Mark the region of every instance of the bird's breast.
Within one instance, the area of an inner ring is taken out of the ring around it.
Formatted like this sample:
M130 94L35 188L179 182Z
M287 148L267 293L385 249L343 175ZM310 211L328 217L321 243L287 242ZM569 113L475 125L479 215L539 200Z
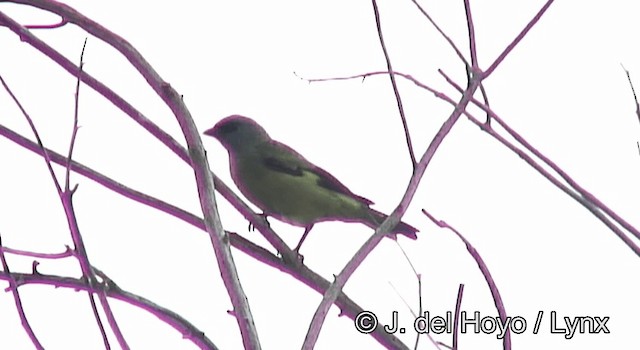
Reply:
M231 174L234 181L244 196L261 209L264 213L277 219L298 226L307 226L317 222L330 220L359 221L366 212L366 207L360 202L341 193L323 187L318 184L319 176L311 171L302 171L300 175L277 171L266 166L259 159L251 158L237 158L231 165Z

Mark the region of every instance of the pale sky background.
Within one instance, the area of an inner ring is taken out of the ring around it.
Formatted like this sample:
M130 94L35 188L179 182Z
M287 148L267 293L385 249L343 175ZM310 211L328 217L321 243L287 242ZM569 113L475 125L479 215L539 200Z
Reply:
M71 6L131 42L183 98L202 132L229 114L242 114L257 120L275 138L287 144L332 173L355 192L373 200L377 209L388 213L398 204L412 171L393 94L387 77L308 84L296 76L327 79L385 69L370 1L286 1L180 2L117 2L64 1ZM522 316L528 323L525 333L512 336L513 349L616 349L636 345L640 311L640 259L598 220L512 153L467 120L461 119L437 152L403 220L421 229L418 240L398 239L423 280L422 302L433 316L454 310L458 285L465 283L463 310L497 316L487 285L464 245L450 232L436 227L419 212L423 208L457 228L478 249L498 285L509 316ZM619 1L558 1L485 83L493 110L592 193L636 227L640 222L640 157L636 143L640 129L623 63L640 89L639 3ZM71 180L79 185L75 198L78 219L92 264L106 272L120 287L170 309L192 322L222 349L240 349L242 344L236 321L225 312L231 308L207 235L176 219L125 199L75 173ZM75 159L127 185L200 215L193 170L103 98L83 85L80 104L80 124ZM39 252L60 252L71 243L62 207L41 158L0 137L0 232L4 246ZM72 123L75 79L4 27L0 31L0 72L33 118L47 146L66 154ZM321 296L292 278L233 249L242 284L245 288L264 349L299 349ZM408 73L458 100L458 96L437 72L439 68L465 86L463 65L410 1L379 1L384 37L396 70ZM103 345L85 293L32 285L20 288L25 310L36 334L47 349L100 349ZM402 298L417 310L418 291L415 276L394 241L384 240L353 276L344 291L361 306L378 314L385 324L396 309L403 323L413 319ZM85 69L117 92L182 143L183 139L175 118L125 59L100 41L90 36L85 55ZM537 12L544 1L493 1L472 2L481 67L486 68ZM302 249L307 265L330 281L373 231L359 224L325 223L316 225ZM196 349L194 345L160 320L130 305L114 301L111 306L132 349ZM417 155L421 156L452 107L408 82L398 79ZM318 340L316 349L381 349L373 338L356 332L352 322L333 307ZM467 46L463 1L420 2L465 53ZM0 349L32 349L32 345L20 323L10 292L0 293ZM609 334L578 334L570 340L549 331L551 310L561 317L591 316L608 317ZM62 28L35 33L76 63L86 34L70 24ZM247 222L219 195L218 204L224 227L268 247L258 232L247 232ZM32 138L26 122L4 91L0 93L0 123ZM56 23L57 17L3 2L0 10L25 24ZM204 139L212 169L231 186L226 152L213 138ZM495 334L462 334L460 349L502 349ZM79 276L78 262L40 260L40 273ZM273 228L293 247L304 230L271 220ZM12 271L30 271L32 259L7 255ZM538 310L545 313L540 333L531 334ZM397 336L412 348L415 332ZM451 345L451 335L443 334L434 338ZM424 337L418 349L435 349Z

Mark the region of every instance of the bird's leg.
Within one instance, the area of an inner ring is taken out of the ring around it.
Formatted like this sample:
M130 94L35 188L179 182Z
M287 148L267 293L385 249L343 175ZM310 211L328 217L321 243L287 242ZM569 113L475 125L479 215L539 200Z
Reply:
M305 230L300 240L294 250L298 255L299 253L299 251L303 242L306 238L313 226L313 224L310 225L306 227L305 226Z
M268 217L269 216L265 213L259 213L261 214L257 214L257 216L262 217L268 226L270 226L270 224L267 219ZM253 231L255 230L255 226L250 222L249 223L248 229L249 231Z

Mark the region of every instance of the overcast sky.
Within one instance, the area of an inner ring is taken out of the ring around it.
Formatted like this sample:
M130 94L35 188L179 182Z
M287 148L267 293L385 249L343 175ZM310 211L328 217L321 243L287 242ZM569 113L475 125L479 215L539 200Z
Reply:
M370 1L270 2L248 0L228 2L136 2L116 0L107 2L62 1L129 41L182 96L201 132L229 114L243 114L256 120L272 135L336 176L353 191L374 201L376 210L391 212L401 199L411 174L411 165L389 77L310 83L300 79L341 77L386 69ZM434 316L454 311L459 283L465 285L462 310L497 317L488 287L465 246L452 232L438 228L421 213L422 208L456 228L473 244L486 262L500 291L508 314L527 321L525 333L512 335L513 349L585 349L624 348L637 343L640 307L640 258L587 210L551 184L516 155L463 117L439 147L403 220L420 229L418 241L397 240L422 278L422 304ZM640 224L640 157L637 144L640 128L624 67L640 87L640 51L638 44L640 4L621 0L605 2L556 2L484 84L493 110L574 179L632 225ZM206 234L174 218L124 198L74 173L71 182L79 184L74 203L90 260L122 288L172 310L194 324L222 349L240 349L242 344L236 321L226 313L231 307ZM132 187L202 216L192 169L96 92L83 85L80 95L79 131L74 159ZM61 252L72 243L63 210L42 158L0 137L0 233L5 247L48 253ZM66 154L72 127L75 79L4 27L0 32L0 72L33 118L46 146ZM242 285L245 289L264 349L299 349L321 295L283 273L233 249ZM407 73L456 100L460 97L438 72L439 68L462 86L466 86L464 66L411 1L379 1L384 38L396 71ZM415 275L397 244L385 239L351 278L344 292L387 324L394 309L403 323L414 319L409 309L418 310L418 289ZM32 285L20 288L26 314L46 349L100 349L102 342L85 293ZM121 55L90 35L85 54L85 69L122 96L184 145L176 118ZM472 2L480 67L487 68L543 5L543 1L492 1ZM331 222L316 225L303 246L304 264L331 281L373 231L362 225ZM181 334L141 309L113 300L113 310L132 349L196 349ZM421 156L453 107L401 78L398 83L416 153ZM357 333L352 322L332 307L315 348L382 348L372 337ZM467 56L468 42L462 0L420 2ZM33 348L18 318L11 292L0 294L0 349ZM550 315L553 310L564 328L564 317L609 317L607 334L576 334L571 340L550 331ZM35 30L36 35L77 63L86 33L71 25L52 30ZM224 227L270 249L258 232L247 232L247 221L218 195L218 205ZM32 139L28 124L4 91L0 93L0 123ZM212 170L233 188L226 151L214 139L204 138ZM58 17L4 2L0 11L25 24L56 23ZM496 334L460 334L460 349L502 349ZM40 273L79 277L77 260L40 260ZM304 229L271 220L272 226L290 246L295 246ZM30 272L33 259L7 255L12 271ZM396 335L412 349L415 331ZM533 327L540 310L545 316L536 335ZM436 349L426 338L421 338L419 349ZM451 346L450 333L433 337ZM482 120L478 108L469 108Z

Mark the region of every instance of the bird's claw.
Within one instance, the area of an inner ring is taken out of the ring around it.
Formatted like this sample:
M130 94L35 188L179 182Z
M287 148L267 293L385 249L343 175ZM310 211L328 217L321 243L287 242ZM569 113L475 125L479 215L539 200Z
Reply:
M270 224L268 220L267 221L268 215L264 213L259 213L261 214L257 214L257 216L262 217L265 223L269 228L270 226ZM255 229L255 225L253 225L253 223L249 221L248 227L248 231L254 231Z

